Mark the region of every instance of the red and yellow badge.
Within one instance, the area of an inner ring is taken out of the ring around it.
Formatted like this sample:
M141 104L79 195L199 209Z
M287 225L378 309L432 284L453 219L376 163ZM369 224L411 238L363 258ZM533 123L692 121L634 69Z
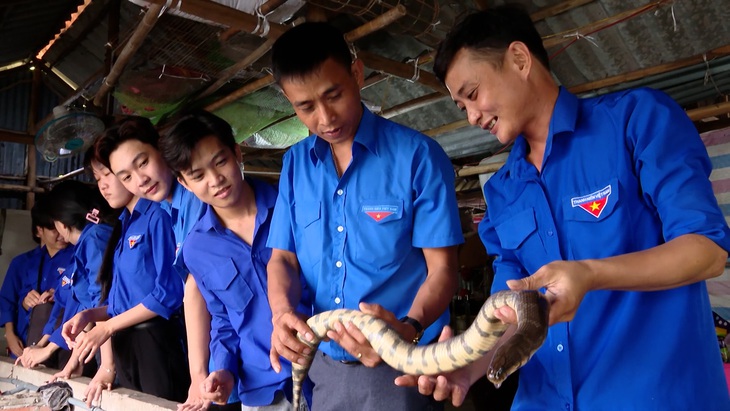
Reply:
M601 214L606 207L611 191L611 186L609 185L600 190L587 195L571 198L571 203L572 207L579 207L596 218L599 218Z
M143 235L133 235L129 237L128 238L128 244L130 249L132 249L139 241L142 236Z
M362 211L375 221L379 223L383 220L397 212L399 207L390 205L368 205L362 207Z

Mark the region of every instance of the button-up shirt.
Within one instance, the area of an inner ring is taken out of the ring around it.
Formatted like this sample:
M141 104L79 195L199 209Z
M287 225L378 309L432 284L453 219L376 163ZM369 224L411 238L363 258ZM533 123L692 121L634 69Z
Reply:
M562 88L552 116L541 172L527 162L528 143L519 136L506 163L485 185L488 215L478 229L489 253L496 256L493 291L506 288L506 280L526 277L550 261L604 258L648 249L686 234L704 235L726 250L730 250L730 232L718 207L708 178L712 166L695 128L682 109L664 93L648 89L621 92L581 101ZM521 371L518 391L513 406L513 410L729 410L730 406L705 281L663 291L643 292L602 290L587 292L573 320L551 326L544 345Z

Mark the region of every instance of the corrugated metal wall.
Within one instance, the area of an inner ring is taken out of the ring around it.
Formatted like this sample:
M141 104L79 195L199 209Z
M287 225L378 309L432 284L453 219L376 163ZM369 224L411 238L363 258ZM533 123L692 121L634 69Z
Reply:
M25 69L16 69L0 74L0 129L25 132L27 127L29 109L31 96L32 72ZM28 146L16 143L0 142L0 184L10 184L25 185L26 165L26 155ZM77 155L50 163L44 160L35 149L37 164L37 174L39 179L50 178L65 174L83 166L83 155ZM39 107L37 118L42 119L59 103L59 97L53 93L44 85L41 89ZM8 191L0 191L0 208L21 209L25 208L25 193Z

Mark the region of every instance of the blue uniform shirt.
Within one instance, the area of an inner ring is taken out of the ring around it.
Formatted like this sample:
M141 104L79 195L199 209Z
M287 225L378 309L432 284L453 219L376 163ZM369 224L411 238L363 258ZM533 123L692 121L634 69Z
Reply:
M113 317L126 311L141 303L146 308L165 318L169 318L182 305L183 284L173 272L173 264L175 245L169 216L157 204L141 197L131 214L126 208L120 216L122 224L122 234L121 239L115 250L112 285L108 299L108 314Z
M730 232L718 207L708 178L712 166L695 128L682 109L664 93L647 89L619 92L592 99L580 100L562 88L552 116L541 173L526 161L527 143L519 136L505 165L485 185L488 214L478 229L489 253L496 256L493 291L506 288L505 280L526 277L550 261L602 258L648 249L689 233L705 235L726 250L730 249ZM522 371L513 410L730 410L730 406L705 281L664 291L636 292L602 290L587 292L573 320L552 326L544 344Z
M272 222L268 246L297 253L307 288L313 293L313 314L340 308L357 309L360 302L379 303L399 317L406 315L418 290L426 279L427 268L422 249L452 246L463 242L454 188L454 173L451 163L441 147L433 140L416 131L377 116L363 108L363 114L352 148L352 161L342 177L338 179L328 143L317 136L311 136L291 147L284 157L277 203ZM422 341L431 341L450 320L447 309L425 332ZM354 359L334 342L324 342L319 347L336 360Z
M177 255L186 237L194 225L200 218L204 212L204 205L197 197L174 179L173 183L172 200L159 203L161 208L170 215L176 244L175 253Z
M97 281L97 276L108 241L114 228L106 224L87 224L83 230L75 247L74 260L67 272L71 272L70 279L66 274L59 278L55 295L55 303L48 321L44 329L44 334L50 334L50 341L67 350L68 348L61 334L61 327L54 326L63 308L61 325L80 311L98 306L101 292L101 288Z
M70 275L63 274L59 281L54 296L55 301L50 315L48 321L44 327L43 334L49 336L49 341L66 350L70 350L61 334L63 323L81 311L78 301L74 300L73 295ZM71 272L75 269L73 261L66 271ZM59 323L58 327L55 326Z
M278 374L272 369L269 359L272 329L271 312L267 296L267 276L266 267L271 255L271 249L266 246L269 230L269 225L276 199L276 190L264 182L247 179L255 193L257 210L253 242L250 246L234 233L222 226L212 207L206 205L204 215L188 235L179 257L190 270L197 283L212 316L211 333L211 354L213 366L212 370L226 369L238 378L238 394L243 404L249 406L263 406L271 404L277 391L289 393L291 389L291 368L288 362L282 360L282 371Z
M24 309L22 304L23 300L30 291L37 288L38 274L41 258L43 259L43 269L40 287L41 293L55 287L59 277L63 275L72 259L75 247L70 246L58 251L52 258L47 252L45 247L38 247L14 258L9 267L0 292L0 326L12 321L15 327L15 332L25 345L30 317L30 311Z

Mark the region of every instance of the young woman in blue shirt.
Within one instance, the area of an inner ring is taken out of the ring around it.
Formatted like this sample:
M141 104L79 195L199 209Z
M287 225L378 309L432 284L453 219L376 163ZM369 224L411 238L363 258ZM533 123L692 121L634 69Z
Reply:
M63 337L77 351L81 360L89 361L104 342L111 340L118 381L121 386L175 401L183 401L189 385L187 364L183 348L182 324L179 315L183 292L181 280L173 271L175 245L170 217L157 203L134 196L125 207L119 219L121 226L118 242L112 255L104 260L99 276L102 306L81 312L63 325ZM128 174L131 166L146 162L146 158L128 158L129 152L137 141L130 129L118 125L108 128L96 142L96 158L118 177ZM85 327L93 321L97 326L85 333Z

